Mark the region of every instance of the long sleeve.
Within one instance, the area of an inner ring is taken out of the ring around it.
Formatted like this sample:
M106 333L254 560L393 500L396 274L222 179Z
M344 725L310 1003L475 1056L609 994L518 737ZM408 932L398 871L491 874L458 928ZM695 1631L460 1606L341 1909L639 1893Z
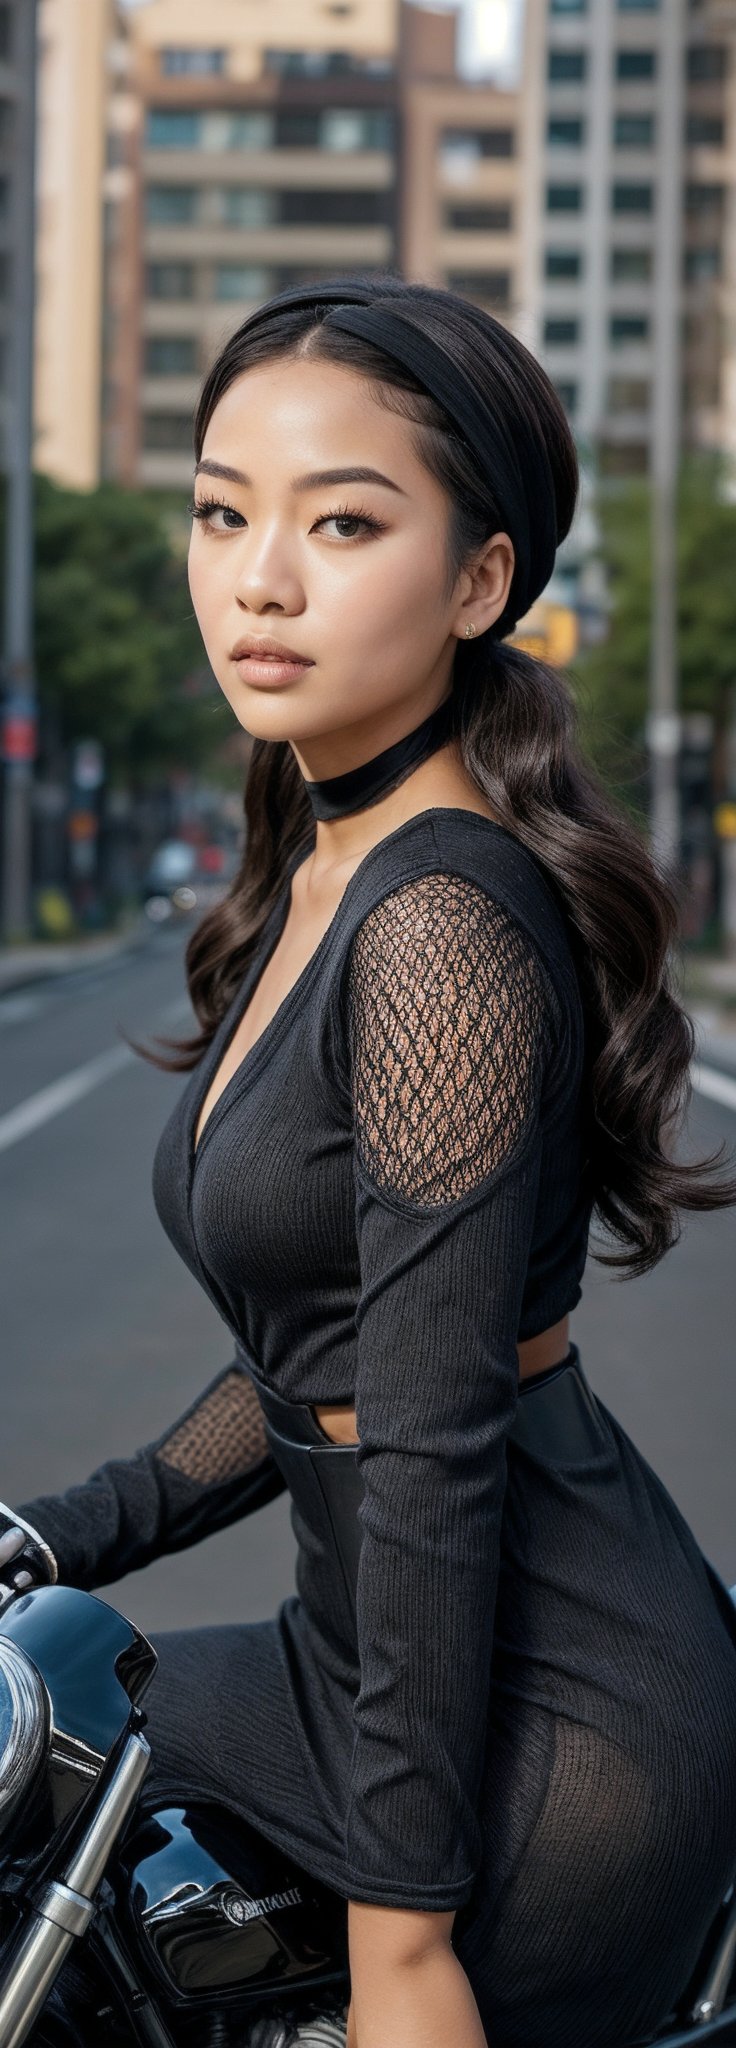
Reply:
M476 1810L483 1768L508 1435L518 1399L517 1331L540 1172L543 1084L560 1020L555 992L532 940L486 889L455 873L434 872L404 884L372 908L353 937L347 981L346 1034L354 1112L354 1162L361 1291L357 1308L356 1420L363 1485L357 1615L360 1666L345 1843L350 1899L420 1909L448 1910L467 1901L482 1852Z
M189 1546L243 1518L285 1491L285 1483L270 1453L264 1431L261 1405L250 1375L236 1356L162 1435L129 1458L107 1461L84 1482L62 1493L17 1505L17 1512L42 1534L56 1556L60 1583L88 1590L109 1584L167 1554Z

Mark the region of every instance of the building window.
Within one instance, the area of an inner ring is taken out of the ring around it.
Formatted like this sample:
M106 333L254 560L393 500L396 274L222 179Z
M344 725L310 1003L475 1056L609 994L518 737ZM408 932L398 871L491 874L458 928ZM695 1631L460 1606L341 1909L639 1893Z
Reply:
M615 376L609 379L607 399L607 410L612 413L647 411L651 403L651 382L647 379L622 376Z
M612 281L622 281L651 282L653 275L653 251L649 248L631 247L615 247L611 250L610 263L610 274Z
M656 75L656 51L641 49L618 49L615 54L615 74L619 81L631 81L652 80Z
M197 214L198 189L193 186L172 184L168 185L148 185L145 190L145 219L148 224L181 224L194 222Z
M371 57L347 50L289 50L269 48L264 51L264 68L266 73L288 79L317 80L365 74L376 77L390 76L394 67L390 57Z
M224 73L226 52L223 48L163 48L160 53L160 67L163 74L169 76L197 76L220 75Z
M274 121L271 112L258 110L229 111L225 109L213 109L201 112L199 142L203 150L209 153L221 153L233 150L266 150L272 145L274 137Z
M166 335L146 337L144 351L144 373L152 376L197 374L197 342L194 336Z
M389 191L370 189L295 188L281 192L278 196L279 220L288 225L305 224L312 225L363 226L386 225L390 222L393 195Z
M214 280L214 296L216 300L252 300L261 301L267 297L270 289L270 272L263 266L244 264L219 264L215 267Z
M13 54L12 43L12 31L13 11L7 0L0 7L0 61L10 62Z
M272 291L279 291L302 285L309 285L334 279L335 275L351 274L352 266L346 263L335 262L322 266L316 263L308 265L286 264L273 266L272 275ZM361 276L376 274L383 266L362 262L360 268Z
M587 52L583 49L551 49L548 53L548 79L550 83L566 82L582 82L587 76Z
M722 257L720 245L713 245L693 248L686 251L684 257L684 277L687 282L696 282L720 277L722 270Z
M452 269L446 272L446 284L448 289L469 300L508 309L511 303L511 277L508 271L485 270L481 271L465 271Z
M588 0L550 0L550 15L555 16L581 16L588 13Z
M725 45L707 43L690 45L687 51L686 61L687 77L692 82L719 82L725 79L727 72L727 49Z
M611 197L611 210L616 215L628 214L643 215L651 215L653 208L653 185L646 183L615 182L612 188Z
M612 345L622 345L643 342L649 339L650 323L646 315L633 315L613 314L609 321L609 337Z
M554 384L557 394L568 415L572 415L577 411L579 395L579 384L574 381L563 380Z
M574 318L562 317L549 317L545 319L543 335L544 343L551 346L568 345L574 345L578 343L580 338L580 321Z
M613 138L615 147L648 148L653 146L655 135L655 122L654 115L650 113L640 114L627 114L617 114L614 118L614 131Z
M641 13L657 13L660 9L660 0L616 0L617 12L630 14Z
M509 202L487 204L446 204L443 211L443 226L450 231L507 232L512 228L512 210Z
M318 108L282 107L276 111L275 134L274 138L276 147L317 149L320 143L320 112Z
M548 120L547 133L547 142L549 147L577 147L582 146L584 139L584 121L580 118L561 118L553 117Z
M145 280L145 295L153 299L178 300L191 300L194 296L194 265L188 262L151 262L146 265Z
M144 412L142 423L143 450L192 454L192 413Z
M318 146L333 153L343 153L378 150L385 151L391 148L393 136L392 118L388 110L323 108L319 112Z
M579 184L548 184L546 190L546 209L548 213L560 213L581 212L583 207L583 187Z
M218 216L225 225L258 229L272 224L277 218L277 195L272 189L265 187L242 187L227 185L217 191L215 201Z
M440 141L440 154L443 167L449 167L471 165L490 158L511 159L515 153L515 131L510 128L448 128L442 130Z
M0 178L0 222L6 222L9 217L10 187L10 181L8 175L2 175Z
M685 205L687 213L697 216L719 214L724 206L726 188L723 183L702 183L688 181L685 187Z
M686 126L686 138L688 145L722 148L725 143L725 122L721 117L693 112L688 115Z
M582 261L581 252L577 250L549 249L545 253L545 276L551 280L577 280L582 274Z
M649 469L649 452L647 443L635 442L609 442L602 440L599 444L598 458L601 477L622 478L646 475Z
M197 147L200 139L200 115L195 109L149 108L146 116L144 142L147 148L172 148L189 149Z

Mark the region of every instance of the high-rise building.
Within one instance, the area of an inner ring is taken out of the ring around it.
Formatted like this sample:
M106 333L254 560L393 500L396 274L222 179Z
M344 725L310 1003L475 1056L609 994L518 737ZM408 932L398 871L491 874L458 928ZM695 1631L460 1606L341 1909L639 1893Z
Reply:
M559 389L581 440L595 444L603 475L646 474L651 470L659 387L667 360L675 361L682 439L727 446L735 441L733 304L736 257L736 0L527 0L528 101L536 108L527 162L530 187L527 289L534 344Z
M525 163L527 112L520 80L507 84L460 74L458 45L462 22L456 8L425 8L404 2L401 13L400 105L402 118L400 255L403 272L411 279L446 286L483 305L524 337L526 328L524 243Z
M117 424L111 470L124 482L176 487L191 475L192 414L201 379L222 341L254 307L280 288L338 270L391 268L396 261L396 0L272 0L267 10L246 0L161 0L150 0L129 16L133 55L130 83L140 111L128 154L135 174L135 203L127 207L117 257L130 287L110 376Z

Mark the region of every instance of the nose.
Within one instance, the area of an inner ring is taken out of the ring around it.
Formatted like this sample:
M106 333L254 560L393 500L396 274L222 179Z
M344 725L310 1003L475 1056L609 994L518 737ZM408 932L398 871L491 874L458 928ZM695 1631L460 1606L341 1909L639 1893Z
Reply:
M235 586L236 601L245 609L259 614L273 609L292 615L304 609L304 593L296 571L286 537L274 525L258 538L252 529L246 536Z

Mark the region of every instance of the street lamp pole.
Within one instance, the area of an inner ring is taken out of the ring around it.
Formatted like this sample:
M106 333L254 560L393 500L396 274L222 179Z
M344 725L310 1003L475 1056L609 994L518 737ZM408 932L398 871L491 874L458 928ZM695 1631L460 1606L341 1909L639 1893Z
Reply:
M652 595L650 695L646 734L650 761L650 830L652 855L661 871L674 877L679 866L681 830L678 766L681 730L678 702L677 653L677 492L681 429L682 213L685 28L685 0L668 0L661 17L661 78L657 109L660 127L658 235L656 257L656 355L651 466L652 532Z
M37 717L33 649L33 360L35 264L35 157L36 131L37 0L19 0L13 11L16 134L11 182L13 287L10 338L10 369L3 456L6 485L4 692L2 735L4 782L2 869L2 937L7 941L27 937L30 921L32 799Z

